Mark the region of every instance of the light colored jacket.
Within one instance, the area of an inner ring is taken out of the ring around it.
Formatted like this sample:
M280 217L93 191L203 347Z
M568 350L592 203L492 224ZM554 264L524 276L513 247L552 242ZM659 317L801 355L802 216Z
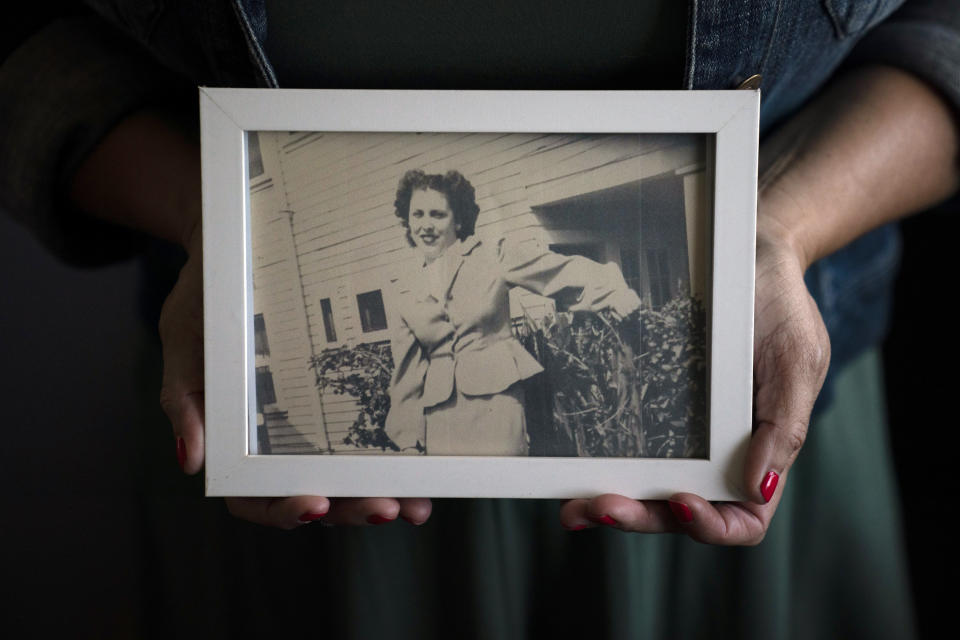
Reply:
M446 402L457 390L467 396L493 395L544 370L512 335L508 291L518 286L544 296L574 300L569 310L599 310L612 307L638 308L640 299L627 285L616 264L602 265L580 256L566 256L544 249L536 241L484 243L473 236L450 247L442 257L444 278L439 289L431 287L424 269L401 275L396 284L398 317L391 346L395 365L391 388L391 409L386 422L386 432L403 450L423 439L423 410Z

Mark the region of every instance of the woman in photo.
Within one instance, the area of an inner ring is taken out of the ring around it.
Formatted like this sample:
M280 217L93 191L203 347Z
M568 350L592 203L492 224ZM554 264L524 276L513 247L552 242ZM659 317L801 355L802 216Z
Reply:
M473 233L479 210L471 183L454 169L443 175L410 170L399 181L394 212L401 221L408 241L423 259L418 266L398 279L396 295L398 318L392 348L395 367L391 388L391 408L386 423L386 432L403 451L443 455L519 456L528 454L523 392L520 382L544 370L511 333L509 290L518 286L545 297L574 297L570 310L610 310L623 317L640 307L639 297L627 284L615 264L602 265L581 256L566 256L544 249L534 242L516 242L506 239L486 244Z

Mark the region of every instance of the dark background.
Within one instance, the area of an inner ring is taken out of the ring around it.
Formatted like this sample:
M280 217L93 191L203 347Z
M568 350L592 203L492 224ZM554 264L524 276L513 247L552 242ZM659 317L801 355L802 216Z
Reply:
M138 606L139 520L134 478L137 457L137 398L135 375L139 343L144 333L136 301L138 267L130 262L94 271L83 271L63 266L43 250L25 230L0 214L0 347L2 410L7 437L0 451L0 471L7 495L0 532L0 565L3 575L4 628L37 633L27 637L45 637L43 630L71 629L70 637L134 637Z
M883 349L891 439L897 468L916 607L922 637L934 637L955 625L950 566L956 561L956 536L948 530L953 509L956 460L960 447L957 429L958 366L960 357L955 279L959 268L949 256L958 253L960 196L934 210L901 223L904 241L902 267L897 280L891 330Z

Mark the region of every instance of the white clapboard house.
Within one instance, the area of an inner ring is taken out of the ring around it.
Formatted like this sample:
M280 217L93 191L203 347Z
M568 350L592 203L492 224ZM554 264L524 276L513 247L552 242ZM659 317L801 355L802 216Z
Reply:
M352 397L318 392L308 360L328 348L367 342L385 342L390 339L391 283L404 260L415 259L392 208L398 180L407 169L418 168L434 174L457 168L474 184L480 211L475 232L487 242L509 235L519 240L533 239L560 252L581 254L598 261L616 263L647 304L656 307L687 287L695 296L704 293L708 241L709 181L706 167L710 144L706 136L694 135L435 134L262 132L249 135L251 217L259 430L260 453L369 452L342 443L359 411ZM511 292L511 314L536 318L551 311L553 302L525 292Z

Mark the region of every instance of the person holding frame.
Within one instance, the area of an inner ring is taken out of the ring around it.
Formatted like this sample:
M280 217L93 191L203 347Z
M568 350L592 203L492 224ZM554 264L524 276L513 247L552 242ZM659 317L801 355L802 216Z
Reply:
M885 468L865 479L854 459L865 443L836 455L818 444L829 434L806 431L832 355L827 326L803 279L821 260L882 225L931 206L955 192L958 184L957 69L960 19L949 1L850 3L847 13L836 12L833 3L763 3L756 13L719 3L691 2L690 46L687 87L729 89L742 70L762 66L770 90L764 104L758 220L755 340L756 422L744 475L750 493L747 502L712 504L688 493L675 495L670 503L632 501L615 495L570 501L561 507L560 521L568 530L607 526L633 533L679 533L713 545L762 545L754 556L736 554L737 574L749 576L742 588L725 590L745 605L712 617L738 621L739 636L787 637L794 583L808 600L817 592L816 581L799 562L787 580L763 581L773 574L757 569L797 555L784 539L806 519L774 520L775 511L816 503L826 519L807 509L811 523L856 527L828 541L853 540L837 560L849 568L860 540L884 541L876 565L896 546L882 517L892 502L867 503L867 495L891 493L880 480L890 472ZM51 22L5 58L2 79L3 208L24 219L63 251L75 241L91 242L100 221L145 232L183 246L189 256L165 304L160 331L164 352L163 405L173 425L179 460L186 474L196 474L203 466L203 388L200 316L199 167L195 138L157 111L172 94L165 87L186 84L168 73L187 73L193 82L277 85L274 70L263 54L265 12L238 1L236 11L211 8L212 22L234 26L230 63L210 68L182 64L191 39L172 38L166 22L137 23L137 15L108 15L111 26L95 15ZM231 513L253 522L287 529L318 518L335 525L377 524L401 518L423 525L434 507L428 500L379 498L330 500L316 495L281 499L229 499ZM613 582L617 567L629 568L623 582L641 590L649 582L665 600L669 583L706 586L709 580L683 580L665 570L647 579L630 579L639 548L654 549L653 558L695 558L710 569L719 554L677 540L599 537L617 559L603 576ZM878 590L891 580L873 580L854 595L856 573L832 565L833 593L844 593L838 605L850 612L866 601L876 626L874 636L909 637L908 613ZM670 612L675 637L703 635L703 627L681 629L699 603L677 599L650 613L650 626ZM809 453L830 463L819 469L794 464L805 442ZM765 34L724 32L732 25L752 25L760 14ZM490 518L465 517L483 530L506 505L485 508ZM809 555L821 561L829 555L820 548L801 549ZM35 107L69 103L69 114ZM193 51L196 59L221 52L214 48ZM821 620L820 637L831 632L830 617ZM722 52L707 63L708 43ZM356 531L354 540L372 540L372 533ZM639 601L624 597L623 614ZM842 74L834 74L841 59L850 63ZM810 26L801 33L784 31L796 25ZM789 474L799 496L787 492ZM168 69L158 71L155 60L165 60ZM73 101L78 85L88 89ZM142 45L159 55L145 57ZM119 240L105 246L115 254ZM200 23L180 14L184 24ZM570 18L582 30L590 25Z

